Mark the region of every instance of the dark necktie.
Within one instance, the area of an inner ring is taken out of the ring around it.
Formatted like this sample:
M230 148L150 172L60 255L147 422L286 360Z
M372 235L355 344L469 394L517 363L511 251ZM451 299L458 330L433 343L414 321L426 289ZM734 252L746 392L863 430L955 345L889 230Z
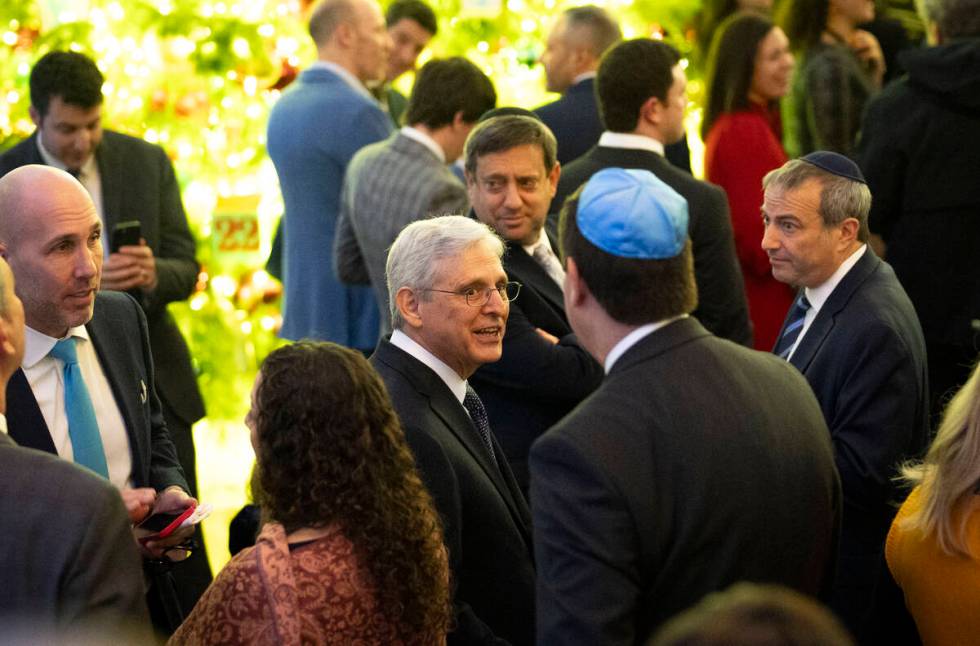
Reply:
M463 401L463 405L469 414L476 427L483 442L488 451L492 462L499 468L491 440L491 432L485 407L475 391L467 384L466 394Z
M74 336L58 341L48 355L63 361L64 400L70 438L75 462L90 469L105 478L109 477L106 459L93 405L78 363Z
M783 359L788 359L788 356L796 341L799 337L804 324L807 311L811 308L811 305L802 292L794 305L789 318L789 322L786 326L781 337L779 339L773 352Z

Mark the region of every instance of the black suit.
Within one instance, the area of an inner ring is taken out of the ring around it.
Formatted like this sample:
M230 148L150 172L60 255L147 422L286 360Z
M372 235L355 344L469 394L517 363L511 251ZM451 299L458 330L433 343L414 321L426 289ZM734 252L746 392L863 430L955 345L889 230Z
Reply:
M173 485L188 488L162 415L159 399L156 395L144 315L132 298L119 292L103 291L96 295L93 317L85 326L88 332L124 423L129 441L132 461L131 477L134 487L151 487L159 491ZM56 454L56 449L32 390L22 370L18 369L7 384L7 418L10 437L21 446Z
M0 539L0 569L3 573L3 583L0 587L0 613L6 638L16 643L30 643L56 636L45 631L66 631L58 637L77 637L86 626L111 634L135 638L128 628L142 632L148 622L139 559L121 497L109 482L80 467L35 450L19 447L0 431L0 517L4 518Z
M552 202L552 218L556 218L566 199L599 170L611 167L649 170L687 200L689 209L689 234L691 238L698 295L698 307L693 313L712 334L752 347L752 335L742 275L737 261L727 199L722 189L714 185L697 180L673 167L661 156L652 151L596 146L584 156L563 169L555 198Z
M530 519L526 503L505 461L497 469L464 408L437 374L403 350L382 339L370 361L386 384L423 479L442 517L454 585L454 607L458 626L449 636L449 644L473 644L496 643L503 639L514 644L532 644L534 632L534 570L532 558ZM495 452L499 457L503 452L495 442Z
M659 328L628 349L615 363L600 388L534 444L531 451L532 503L538 568L538 644L582 644L625 645L643 642L658 625L700 600L702 596L742 580L779 583L810 594L825 592L830 584L841 494L827 429L814 395L797 372L777 358L713 337L692 317Z
M508 242L503 264L508 279L523 284L518 298L511 303L503 344L503 354L499 361L481 366L471 379L487 410L493 432L502 446L519 485L526 493L529 481L527 458L532 442L594 390L602 380L604 370L578 343L565 317L562 292L558 285L519 243ZM559 338L557 345L541 337L534 328L539 328ZM553 239L552 249L558 249Z
M595 77L580 81L567 89L558 100L540 107L535 110L540 119L546 124L556 137L558 145L557 158L563 166L583 155L593 146L597 144L604 129L599 113L595 91ZM664 155L674 166L691 174L691 169L689 148L685 137L676 143L666 146Z
M844 501L839 571L834 605L844 616L852 630L863 626L880 572L885 538L902 496L891 479L897 475L897 465L904 460L920 456L928 441L928 394L924 340L914 309L890 266L876 257L869 247L826 300L789 360L804 374L820 403L829 428L843 488Z

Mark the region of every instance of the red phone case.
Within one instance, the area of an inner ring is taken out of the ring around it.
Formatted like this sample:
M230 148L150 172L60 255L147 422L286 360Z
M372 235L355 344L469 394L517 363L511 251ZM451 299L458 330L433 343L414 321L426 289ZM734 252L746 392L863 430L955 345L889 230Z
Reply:
M139 540L144 543L150 540L158 540L169 536L195 511L196 507L193 505L188 507L173 521L166 527L160 531L140 538Z

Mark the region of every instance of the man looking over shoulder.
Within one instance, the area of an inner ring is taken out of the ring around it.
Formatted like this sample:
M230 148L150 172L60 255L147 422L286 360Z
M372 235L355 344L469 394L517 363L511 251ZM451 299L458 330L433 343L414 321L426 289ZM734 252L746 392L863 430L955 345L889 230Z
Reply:
M396 127L401 126L401 120L407 106L407 98L391 85L404 74L415 69L418 58L429 42L436 34L438 29L436 16L432 8L420 0L396 0L389 5L385 15L385 21L391 42L391 47L389 55L385 83L379 86L382 90L382 100L387 107L390 116Z
M42 638L80 640L107 634L142 641L148 639L148 621L139 560L124 506L116 489L107 481L82 468L42 452L17 446L7 435L6 388L11 376L19 371L24 354L24 308L14 289L14 278L6 262L0 258L0 518L4 518L0 541L0 570L5 575L0 590L0 618L4 626L5 639L32 641Z

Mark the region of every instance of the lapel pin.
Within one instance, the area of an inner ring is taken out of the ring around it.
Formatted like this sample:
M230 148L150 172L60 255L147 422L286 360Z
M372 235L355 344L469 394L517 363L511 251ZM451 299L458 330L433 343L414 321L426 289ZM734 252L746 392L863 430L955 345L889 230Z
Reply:
M140 383L140 396L141 404L145 404L147 401L147 388L145 383L141 378Z

